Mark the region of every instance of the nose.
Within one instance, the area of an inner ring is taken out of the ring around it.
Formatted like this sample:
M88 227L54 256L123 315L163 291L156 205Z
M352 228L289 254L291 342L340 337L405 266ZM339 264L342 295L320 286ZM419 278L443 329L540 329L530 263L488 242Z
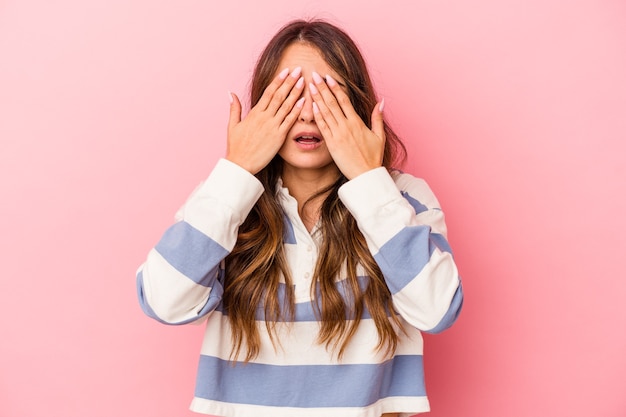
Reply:
M309 91L306 87L303 93L303 97L305 97L305 101L302 109L299 115L299 120L305 123L315 123L313 108L312 103L313 105L313 100Z

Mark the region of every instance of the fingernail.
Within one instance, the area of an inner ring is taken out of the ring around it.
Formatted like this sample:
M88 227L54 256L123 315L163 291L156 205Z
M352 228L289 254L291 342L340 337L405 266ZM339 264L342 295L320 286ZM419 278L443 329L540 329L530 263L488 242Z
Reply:
M298 78L301 72L301 67L297 67L291 72L291 76L294 78Z
M300 98L295 104L297 108L302 108L304 104L305 100L305 97Z
M300 77L295 86L295 87L299 89L302 88L302 87L304 83L304 78L302 77Z
M382 100L379 106L379 110L382 114L384 107L385 103L385 99L383 97Z
M316 114L319 113L319 108L315 102L313 102L313 105L312 105L314 113Z
M231 92L229 90L228 93L230 104L232 104L234 100Z
M318 92L318 90L313 83L309 83L309 88L312 94L317 94Z
M284 68L279 74L279 78L284 80L287 76L289 73L289 68Z
M312 73L312 77L315 83L317 84L321 84L323 81L323 80L319 74L314 71Z
M328 73L326 76L326 81L329 87L331 87L331 88L337 85L337 83Z

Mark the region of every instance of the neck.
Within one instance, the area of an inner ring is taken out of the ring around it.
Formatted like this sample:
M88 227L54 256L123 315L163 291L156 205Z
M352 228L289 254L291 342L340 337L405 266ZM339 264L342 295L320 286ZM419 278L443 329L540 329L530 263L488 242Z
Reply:
M296 169L285 164L283 168L282 177L283 185L288 189L291 196L295 198L298 204L298 210L305 225L310 232L319 219L321 205L328 193L325 193L310 200L316 193L333 184L339 176L340 172L334 164L325 169L308 170L300 169Z

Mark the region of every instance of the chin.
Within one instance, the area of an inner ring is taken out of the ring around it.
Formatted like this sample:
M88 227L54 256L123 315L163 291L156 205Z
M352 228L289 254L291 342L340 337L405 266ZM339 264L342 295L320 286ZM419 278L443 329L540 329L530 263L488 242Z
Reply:
M286 157L281 155L285 168L289 169L302 170L309 170L332 171L338 171L338 169L331 157L324 158L320 158L309 156L303 156L294 158L292 157Z

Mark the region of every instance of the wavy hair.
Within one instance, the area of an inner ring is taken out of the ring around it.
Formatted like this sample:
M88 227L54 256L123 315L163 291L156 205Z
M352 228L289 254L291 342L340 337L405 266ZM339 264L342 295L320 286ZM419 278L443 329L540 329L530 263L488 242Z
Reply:
M341 357L358 327L362 316L367 310L375 323L379 337L377 348L389 355L395 351L398 339L397 329L403 329L391 305L391 294L355 220L338 197L338 188L348 180L341 173L335 183L320 191L309 199L325 196L320 209L320 230L322 243L312 282L311 290L314 309L321 324L318 341ZM294 319L295 300L292 282L283 246L284 212L277 198L277 186L282 170L282 159L278 155L256 175L263 185L265 191L239 229L236 245L226 260L224 306L229 319L234 343L231 358L236 359L245 347L245 360L249 361L259 354L261 342L256 320L264 321L274 347L281 342L276 338L276 323ZM320 20L296 20L286 25L273 37L260 56L253 74L250 92L250 105L255 105L275 75L284 50L293 43L300 42L317 49L327 63L346 83L348 95L355 110L367 126L371 128L370 114L378 101L365 62L357 46L345 32L330 23ZM384 127L386 139L382 165L388 169L403 163L406 158L405 146L385 121ZM358 266L362 267L369 278L364 284L359 283ZM282 277L285 285L280 285Z

